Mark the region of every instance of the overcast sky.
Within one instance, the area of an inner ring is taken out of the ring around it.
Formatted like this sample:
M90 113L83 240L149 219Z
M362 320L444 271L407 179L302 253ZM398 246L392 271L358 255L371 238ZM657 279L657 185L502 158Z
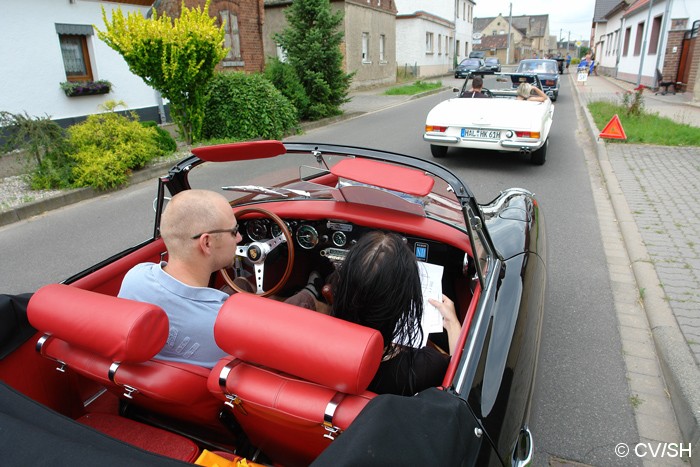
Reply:
M512 16L549 14L549 33L566 41L569 34L572 41L589 39L594 10L595 0L475 0L474 17L491 17L500 14L507 18L509 12L510 4L512 4Z

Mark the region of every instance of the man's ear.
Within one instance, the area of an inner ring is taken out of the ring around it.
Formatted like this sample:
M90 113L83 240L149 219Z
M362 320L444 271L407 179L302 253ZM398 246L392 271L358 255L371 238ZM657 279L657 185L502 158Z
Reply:
M201 250L203 254L207 255L211 254L211 237L210 235L205 233L200 236L197 240L199 249Z

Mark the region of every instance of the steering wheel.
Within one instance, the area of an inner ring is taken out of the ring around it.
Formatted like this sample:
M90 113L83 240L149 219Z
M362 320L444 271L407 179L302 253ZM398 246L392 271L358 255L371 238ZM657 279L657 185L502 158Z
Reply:
M253 265L256 294L265 297L275 294L285 285L291 274L294 262L294 245L291 233L285 222L276 214L260 208L248 208L237 212L235 216L241 219L251 214L259 214L272 220L281 230L281 234L268 240L260 241L254 241L246 245L238 245L236 251L236 260L242 259ZM269 254L285 243L287 244L288 254L286 267L283 275L274 287L264 290L263 285L265 266L265 262ZM225 267L220 272L225 282L231 287L238 292L251 293L236 285Z

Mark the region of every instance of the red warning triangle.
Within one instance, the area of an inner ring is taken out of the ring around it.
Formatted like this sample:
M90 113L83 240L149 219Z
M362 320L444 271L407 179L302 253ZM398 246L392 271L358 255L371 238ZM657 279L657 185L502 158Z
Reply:
M626 135L622 126L619 118L616 113L607 124L599 135L600 138L616 139L627 140Z

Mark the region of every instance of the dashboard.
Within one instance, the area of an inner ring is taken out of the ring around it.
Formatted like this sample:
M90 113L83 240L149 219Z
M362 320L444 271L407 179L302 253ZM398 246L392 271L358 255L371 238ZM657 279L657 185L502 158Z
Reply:
M297 253L316 253L336 264L343 261L349 249L366 233L377 229L361 226L344 220L334 219L315 220L283 219L289 229L293 239ZM395 232L401 236L419 260L444 265L453 265L461 269L466 268L467 259L465 253L451 246L436 241L406 235L400 232ZM267 218L257 218L241 221L244 244L257 241L263 242L282 234L280 227L273 221Z

